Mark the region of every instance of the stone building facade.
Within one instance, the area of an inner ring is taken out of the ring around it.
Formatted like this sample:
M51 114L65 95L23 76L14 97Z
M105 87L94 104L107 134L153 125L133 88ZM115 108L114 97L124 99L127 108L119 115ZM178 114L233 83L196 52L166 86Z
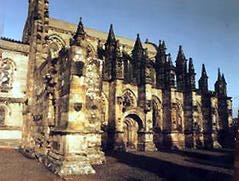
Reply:
M7 39L1 38L0 43L0 71L1 75L0 84L0 143L1 147L9 147L7 146L15 147L19 147L21 140L22 136L21 131L23 120L22 112L23 110L23 105L25 100L26 90L26 80L29 49L29 45L19 42Z
M18 64L16 70L23 73L13 83L19 86L19 98L25 98L13 105L19 107L15 112L19 118L23 118L23 124L18 120L18 124L22 129L21 147L25 154L36 157L54 172L62 176L94 173L93 164L102 164L105 160L103 151L114 150L129 151L133 150L146 151L154 151L164 148L210 148L227 147L227 139L228 129L232 122L232 103L231 98L227 96L227 84L223 75L219 72L214 91L208 90L208 78L205 66L203 65L198 89L196 87L195 72L192 59L187 60L180 45L175 66L170 55L166 50L166 45L164 40L157 45L149 42L142 43L138 34L135 42L115 35L111 24L109 34L84 27L81 19L78 26L49 17L48 0L29 0L29 6L28 15L23 33L23 42L18 42L2 39L0 46L3 58L2 64L9 59ZM10 105L15 95L11 94L5 102ZM0 106L0 115L3 115L2 111ZM4 48L5 43L9 48Z

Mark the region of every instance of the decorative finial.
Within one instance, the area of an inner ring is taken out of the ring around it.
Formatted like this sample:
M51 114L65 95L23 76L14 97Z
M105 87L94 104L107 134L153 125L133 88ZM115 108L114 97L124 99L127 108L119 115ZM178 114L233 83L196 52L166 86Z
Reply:
M72 45L75 45L80 46L81 42L81 41L85 39L86 33L84 30L84 26L82 22L82 17L80 17L80 20L78 25L77 30L74 36L73 35L73 40Z
M110 27L107 40L106 43L107 44L116 44L116 40L113 28L113 24L110 24Z

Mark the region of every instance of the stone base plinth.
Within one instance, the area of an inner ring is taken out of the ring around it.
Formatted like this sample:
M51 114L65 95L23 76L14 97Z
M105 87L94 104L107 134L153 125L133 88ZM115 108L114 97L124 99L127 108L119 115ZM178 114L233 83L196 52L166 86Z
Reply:
M70 156L64 157L64 160L58 160L48 156L44 164L49 170L58 175L61 177L75 176L79 175L83 175L94 174L95 172L95 171L91 165L88 158L86 156L82 155L72 155Z
M152 142L146 142L144 147L144 151L157 151L157 150L154 143Z
M101 151L91 151L93 152L88 152L87 155L88 160L89 158L89 163L93 165L100 165L106 162L105 156L103 152Z
M35 151L32 149L24 147L20 147L19 150L20 154L21 153L26 157L32 159L36 159Z
M185 135L182 133L176 132L173 132L169 133L164 133L164 145L166 148L175 149L180 149L185 148Z

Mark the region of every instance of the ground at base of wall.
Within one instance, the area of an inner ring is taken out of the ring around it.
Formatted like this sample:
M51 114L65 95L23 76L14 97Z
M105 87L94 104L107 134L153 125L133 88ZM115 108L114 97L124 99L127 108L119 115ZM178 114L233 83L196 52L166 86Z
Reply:
M4 149L2 148L7 149L17 149L21 146L20 145L21 140L17 139L0 139L0 149Z
M116 181L120 180L124 181L153 180L172 180L176 181L199 180L203 179L204 181L219 180L231 181L233 173L233 151L229 150L223 151L214 151L182 150L172 151L150 152L137 152L115 153L107 155L106 159L106 164L95 166L96 174L92 175L68 178L62 179L48 171L43 165L36 160L28 159L23 156L16 150L12 150L0 149L0 180L3 181L15 180L52 181L61 181L65 180L69 181L88 180L86 181L103 180Z

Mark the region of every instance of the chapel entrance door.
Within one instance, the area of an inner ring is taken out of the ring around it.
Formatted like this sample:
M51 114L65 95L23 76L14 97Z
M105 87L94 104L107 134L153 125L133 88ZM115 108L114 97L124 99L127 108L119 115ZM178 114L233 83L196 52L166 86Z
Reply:
M126 149L126 151L136 151L138 149L139 139L139 135L138 133L141 127L141 124L139 124L139 120L141 121L140 118L139 118L135 116L129 117L131 116L127 116L124 120L124 142ZM139 119L138 121L137 118Z

